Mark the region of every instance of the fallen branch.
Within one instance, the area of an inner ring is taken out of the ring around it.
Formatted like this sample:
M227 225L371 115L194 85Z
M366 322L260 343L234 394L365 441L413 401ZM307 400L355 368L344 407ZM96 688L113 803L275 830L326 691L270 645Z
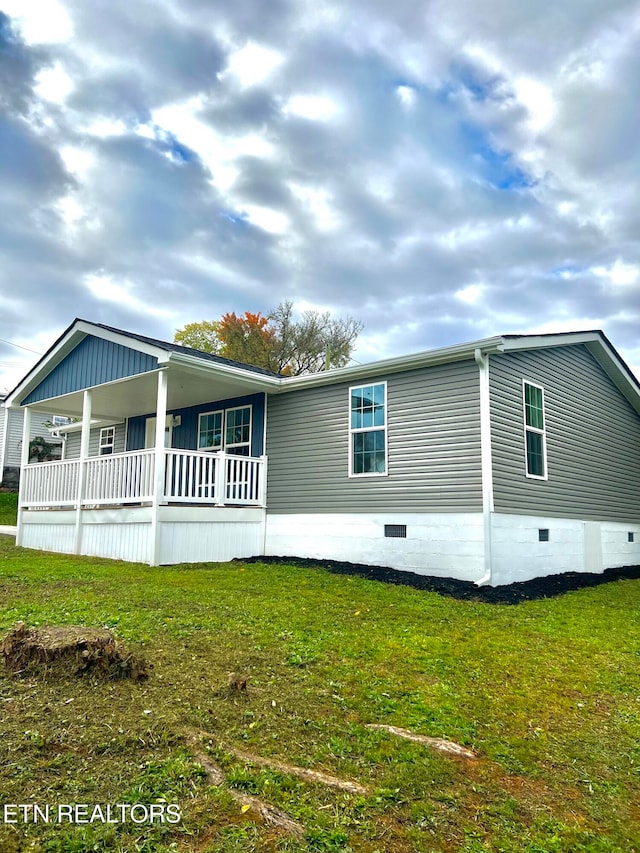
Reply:
M417 734L403 728L382 724L369 724L365 727L375 730L383 730L400 737L419 743L427 745L435 749L453 754L469 759L476 759L477 755L473 751L453 742L443 739Z
M367 795L368 791L366 787L355 782L338 778L323 772L288 764L272 758L266 758L249 753L224 745L225 748L235 756L246 763L275 770L295 776L309 782L319 783L329 787L355 794Z
M225 788L227 792L236 802L240 804L244 811L252 811L269 825L274 826L296 837L300 838L304 836L305 831L301 824L295 821L283 811L263 801L256 797L236 790L232 788ZM199 751L195 751L194 756L206 772L212 785L219 787L225 783L225 777L221 769L210 757Z
M361 784L348 780L341 779L326 773L286 763L273 758L267 758L240 750L223 741L219 741L215 736L202 730L192 732L196 735L218 741L219 745L237 758L246 763L275 770L295 776L309 782L324 784L326 786L351 793L364 795L368 794L368 789Z

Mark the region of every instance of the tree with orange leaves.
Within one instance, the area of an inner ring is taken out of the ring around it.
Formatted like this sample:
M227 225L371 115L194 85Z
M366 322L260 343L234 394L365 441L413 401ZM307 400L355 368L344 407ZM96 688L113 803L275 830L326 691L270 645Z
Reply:
M327 312L305 311L297 321L293 316L293 302L284 302L266 316L248 311L239 316L232 312L227 312L218 320L191 323L176 331L174 342L190 347L286 375L312 373L348 364L358 335L363 325L353 318L335 319Z

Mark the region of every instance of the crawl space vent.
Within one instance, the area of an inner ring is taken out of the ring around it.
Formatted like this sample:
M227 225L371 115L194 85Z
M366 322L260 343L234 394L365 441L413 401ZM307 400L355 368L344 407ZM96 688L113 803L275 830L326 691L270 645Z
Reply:
M407 534L407 529L406 525L392 524L384 524L384 536L387 538L406 538Z

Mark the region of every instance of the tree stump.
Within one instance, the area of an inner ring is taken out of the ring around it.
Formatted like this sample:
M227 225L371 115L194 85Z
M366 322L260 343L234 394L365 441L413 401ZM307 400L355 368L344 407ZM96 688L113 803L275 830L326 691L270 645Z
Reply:
M147 665L144 659L124 652L116 641L112 632L107 629L100 629L81 626L42 626L31 630L23 622L19 622L4 638L0 646L0 653L4 658L6 669L14 675L26 670L54 665L72 666L76 675L92 672L98 672L112 678L122 677L142 680L148 678Z

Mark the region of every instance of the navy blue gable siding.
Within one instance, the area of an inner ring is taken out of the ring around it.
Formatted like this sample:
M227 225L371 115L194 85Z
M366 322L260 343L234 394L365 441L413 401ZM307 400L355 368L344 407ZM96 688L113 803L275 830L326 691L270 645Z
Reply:
M248 405L252 405L252 423L251 456L261 456L264 452L264 437L265 395L261 393L252 395L205 403L186 408L168 410L167 414L181 417L181 425L173 428L172 437L172 447L179 449L192 450L198 450L198 416L202 413ZM145 424L147 417L155 417L155 412L151 412L146 415L130 418L128 422L127 441L127 451L139 450L144 448L145 436Z
M158 365L155 357L101 338L89 335L78 344L73 351L69 353L21 403L28 404L36 402L156 369Z

